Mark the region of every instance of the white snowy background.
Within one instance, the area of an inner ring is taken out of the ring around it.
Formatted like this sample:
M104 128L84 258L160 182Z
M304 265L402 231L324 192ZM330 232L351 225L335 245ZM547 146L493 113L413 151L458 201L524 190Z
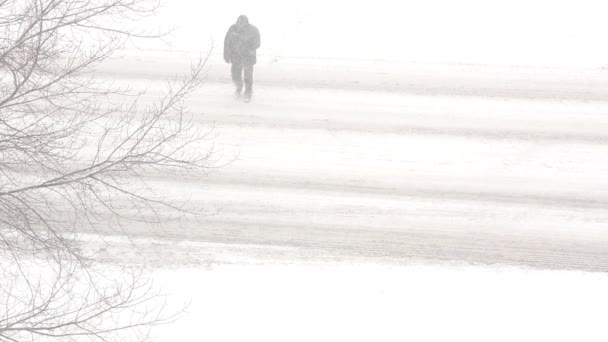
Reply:
M534 0L493 1L473 0L450 1L446 0L372 1L282 1L278 0L250 1L241 0L220 2L183 0L173 0L165 3L160 15L151 20L152 26L158 24L175 29L169 41L173 48L184 50L204 50L211 40L221 49L225 32L239 14L246 14L262 33L263 45L259 52L263 62L278 57L374 60L389 61L542 66L567 66L608 67L608 47L603 43L608 26L605 17L606 5L602 0L556 1Z

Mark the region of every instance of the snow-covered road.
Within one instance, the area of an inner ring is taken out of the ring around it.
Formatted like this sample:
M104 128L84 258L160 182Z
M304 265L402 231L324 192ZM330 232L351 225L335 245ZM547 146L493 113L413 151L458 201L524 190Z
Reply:
M213 143L220 163L230 164L201 179L170 179L152 176L150 181L170 195L187 195L210 214L202 221L184 221L181 228L170 229L161 241L139 245L150 262L193 264L227 261L227 254L295 261L301 258L319 260L368 260L398 263L421 260L528 266L539 268L608 271L608 153L608 95L608 77L605 72L531 69L477 68L463 66L401 67L404 87L384 87L373 78L377 72L371 63L366 69L355 68L349 77L360 79L361 88L341 79L344 69L326 70L325 80L315 85L313 73L319 66L298 65L280 81L275 70L266 64L259 67L254 102L246 104L234 99L222 64L211 69L208 83L187 102L201 127L215 126ZM135 69L127 80L131 86L151 86L155 77L139 78ZM144 227L131 227L134 236L149 237ZM431 80L436 87L417 87ZM296 86L300 78L305 86Z
M461 66L367 64L359 67L296 64L292 66L259 64L254 101L248 104L234 100L225 65L215 64L204 87L187 102L198 126L204 129L213 128L212 139L200 148L214 148L216 165L228 164L201 178L179 178L148 175L149 183L167 197L189 198L209 215L201 219L167 223L164 231L152 231L146 226L127 226L130 238L105 236L110 245L101 244L97 236L90 240L91 251L108 260L147 265L150 277L169 294L171 304L192 303L180 321L154 331L158 341L373 341L541 341L605 341L606 274L580 271L608 272L608 109L608 72L599 70L523 69ZM160 79L177 71L176 67L158 62L108 66L100 76L123 81L135 89L147 88L152 99Z
M159 328L154 335L163 341L607 341L605 319L607 274L580 271L608 271L608 104L608 71L605 66L607 46L600 44L606 25L602 2L513 1L500 4L485 1L365 2L335 2L235 1L213 3L175 0L167 3L166 14L151 20L152 27L177 24L170 54L154 44L103 64L98 75L137 88L152 87L188 69L188 62L214 44L207 84L188 103L200 128L214 127L215 138L201 149L214 145L218 164L230 164L202 178L179 179L150 175L149 181L166 195L188 196L209 214L201 220L185 220L158 233L144 226L128 226L131 238L105 236L113 244L100 246L96 235L90 244L94 252L111 260L149 265L150 276L171 295L172 302L192 301L188 312L176 324ZM228 26L241 13L247 14L263 35L256 71L255 101L246 105L234 100L220 45ZM511 64L537 66L532 68L514 68ZM462 65L442 65L434 62L458 62ZM580 69L546 68L561 65Z

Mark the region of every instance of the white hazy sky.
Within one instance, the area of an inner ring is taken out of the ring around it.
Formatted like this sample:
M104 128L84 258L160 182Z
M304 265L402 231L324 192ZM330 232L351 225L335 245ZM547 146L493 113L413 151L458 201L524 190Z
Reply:
M221 51L224 33L240 14L247 14L261 32L263 45L259 53L263 61L284 57L302 57L376 59L392 61L423 62L444 62L519 65L582 66L600 67L608 65L608 46L605 35L608 30L607 12L608 4L605 0L512 0L508 1L482 0L415 0L395 1L385 0L345 1L312 0L302 1L269 0L261 1L243 0L223 1L167 0L158 18L166 26L174 26L176 30L170 40L176 49L204 50L212 39Z

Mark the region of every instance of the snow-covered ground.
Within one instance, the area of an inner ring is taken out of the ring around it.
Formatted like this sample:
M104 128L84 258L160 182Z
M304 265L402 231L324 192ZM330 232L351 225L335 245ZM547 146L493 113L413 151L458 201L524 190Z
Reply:
M533 271L471 267L403 266L336 264L267 265L261 266L224 266L208 271L197 269L165 270L157 272L157 276L176 302L192 299L188 312L174 325L158 328L158 341L344 341L605 341L608 336L605 326L608 278L605 274L586 274L575 272Z
M588 71L448 66L425 68L405 64L403 79L413 84L396 89L375 84L371 89L352 88L346 83L297 87L298 82L315 81L305 69L321 68L315 64L283 69L292 85L271 86L274 69L259 67L254 101L248 105L234 99L225 64L214 65L207 84L188 101L199 127L214 127L214 137L204 148L214 147L218 164L229 164L202 179L173 179L151 175L149 181L170 196L187 196L210 214L202 221L185 221L167 234L176 241L187 240L193 243L224 243L281 247L283 256L327 259L379 258L392 262L421 258L442 261L458 260L486 264L499 263L545 268L559 268L601 271L608 270L608 210L608 182L604 176L608 171L608 100L608 72L589 73L587 88L577 81ZM153 99L158 81L145 77L146 63L140 63L122 78L133 87L147 87ZM387 65L370 63L367 69L353 69L361 83L374 84L374 74ZM339 80L342 69L338 65L324 74L329 80ZM184 253L178 264L199 263L196 254ZM445 91L417 85L428 77ZM148 238L146 227L131 227L133 234ZM111 77L115 64L99 75ZM525 87L520 80L534 78ZM177 65L162 70L179 70ZM505 80L517 80L513 86ZM466 71L469 78L459 78Z
M357 62L333 65L319 60L259 65L254 101L248 105L234 99L226 65L214 62L206 85L187 102L201 128L214 127L214 139L200 148L215 147L217 164L229 164L200 179L172 179L151 174L148 181L169 196L188 196L210 214L202 220L185 220L159 234L141 226L128 227L132 240L108 237L111 246L89 245L104 259L145 264L153 278L178 302L192 299L188 313L174 325L157 329L158 341L312 340L467 341L503 340L604 341L608 336L603 323L608 277L605 273L608 269L608 103L608 72L596 70ZM98 76L119 79L136 89L147 88L154 99L160 76L177 72L186 65L165 59L157 53L140 54L138 63L128 64L129 58L107 64Z
M200 148L215 147L217 163L227 165L200 179L176 179L151 174L148 181L169 196L189 197L209 213L203 220L185 220L159 234L141 226L128 227L131 239L108 236L109 246L91 240L89 247L104 259L147 265L151 275L177 301L192 300L187 314L174 325L157 329L158 341L343 341L514 341L605 341L608 337L604 322L608 298L608 139L608 50L601 43L606 26L600 1L587 0L574 6L566 1L513 1L497 7L478 0L406 2L398 10L390 1L353 2L346 8L336 2L233 1L211 8L202 3L192 8L177 0L156 20L175 27L171 53L150 45L102 65L97 76L128 84L135 89L148 88L151 99L163 79L186 71L188 62L215 42L206 85L187 102L200 128L214 127L214 139ZM262 32L253 103L245 104L233 98L227 65L221 61L221 44L226 28L243 12Z

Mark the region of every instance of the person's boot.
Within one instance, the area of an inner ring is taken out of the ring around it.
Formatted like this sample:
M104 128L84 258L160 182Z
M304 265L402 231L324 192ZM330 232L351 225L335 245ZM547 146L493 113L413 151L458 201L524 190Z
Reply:
M251 100L252 94L251 92L245 92L244 95L244 100L245 102L249 102Z

